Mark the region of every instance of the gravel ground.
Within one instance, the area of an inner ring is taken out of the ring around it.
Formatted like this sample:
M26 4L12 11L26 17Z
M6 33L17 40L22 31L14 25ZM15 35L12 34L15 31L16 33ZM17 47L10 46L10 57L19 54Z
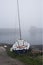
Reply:
M4 47L0 46L0 65L25 65L23 63L16 59L11 58L7 55L6 50Z

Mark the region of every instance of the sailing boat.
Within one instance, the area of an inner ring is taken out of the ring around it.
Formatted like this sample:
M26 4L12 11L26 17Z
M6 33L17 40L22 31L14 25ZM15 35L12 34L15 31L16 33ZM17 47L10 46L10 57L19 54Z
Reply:
M10 51L15 51L17 53L25 53L30 47L30 43L27 42L21 39L21 31L20 20L19 9L19 5L18 0L17 0L17 4L18 12L18 16L19 28L20 39L16 41L10 49Z

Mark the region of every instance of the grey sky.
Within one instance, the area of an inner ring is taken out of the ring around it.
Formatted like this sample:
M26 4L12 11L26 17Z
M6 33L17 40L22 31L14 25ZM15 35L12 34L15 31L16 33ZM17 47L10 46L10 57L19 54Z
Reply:
M42 10L43 6L43 0L18 0L19 1L19 5L20 17L21 28L24 29L28 29L32 26L42 27L43 21L43 8ZM17 28L18 26L18 22L17 9L17 0L4 0L0 0L0 28Z

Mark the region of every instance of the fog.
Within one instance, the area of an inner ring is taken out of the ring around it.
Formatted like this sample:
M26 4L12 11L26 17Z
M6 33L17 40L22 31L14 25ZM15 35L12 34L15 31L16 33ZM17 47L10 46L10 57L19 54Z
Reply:
M32 44L37 44L35 43L42 44L42 41L43 37L42 39L43 33L43 0L18 0L19 4L19 11L20 19L21 31L22 39L26 40ZM19 28L18 15L17 4L17 0L0 0L0 29L5 29L3 28L10 29L18 29Z
M42 23L43 25L43 0L18 0L19 4L19 8L20 20L21 26L21 30L26 30L30 29L31 26L35 26L41 28L43 27ZM17 5L17 0L0 0L0 28L18 28L19 26L18 22L18 18Z
M43 43L43 28L39 28L32 26L28 31L24 30L26 31L22 31L21 38L26 41L30 43L32 45L42 45ZM0 29L0 43L11 43L12 44L19 39L20 39L20 37L19 30L17 29Z

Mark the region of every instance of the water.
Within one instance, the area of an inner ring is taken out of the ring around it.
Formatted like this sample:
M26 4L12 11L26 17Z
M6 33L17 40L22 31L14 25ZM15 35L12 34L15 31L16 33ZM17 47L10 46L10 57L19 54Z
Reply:
M15 41L19 39L19 30L18 29L0 29L0 43L10 43L13 44ZM39 31L39 28L38 31L35 32L32 29L31 32L30 31L29 32L28 31L24 31L24 30L21 33L22 33L22 39L25 40L31 44L37 45L36 44L42 44L43 41L42 40L42 34L43 34L43 32L41 32L41 30ZM34 32L32 33L32 31ZM34 34L33 34L34 33Z
M0 29L0 43L14 43L18 38L19 40L19 34L18 29Z

